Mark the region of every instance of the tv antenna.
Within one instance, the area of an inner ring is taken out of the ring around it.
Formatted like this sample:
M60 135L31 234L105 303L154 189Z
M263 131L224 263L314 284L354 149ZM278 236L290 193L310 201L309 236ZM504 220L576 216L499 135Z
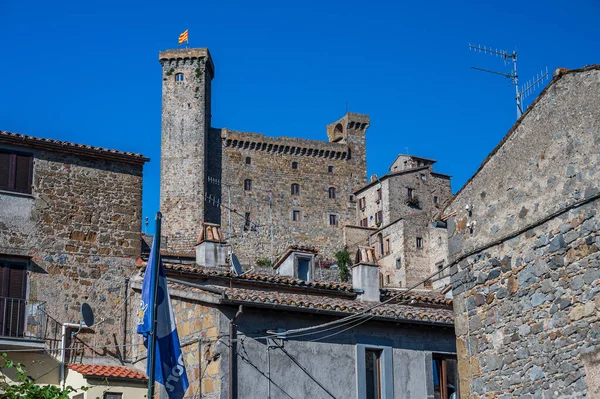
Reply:
M515 96L517 112L517 118L520 118L525 108L523 105L524 98L532 94L533 90L541 85L548 77L548 68L540 73L534 78L530 80L526 84L519 88L517 68L517 51L508 52L507 50L489 48L480 45L474 46L469 43L469 49L478 52L502 58L505 65L512 60L512 68L510 72L506 73L495 71L473 66L470 68L477 70L502 76L511 80L511 84L515 87L516 96Z

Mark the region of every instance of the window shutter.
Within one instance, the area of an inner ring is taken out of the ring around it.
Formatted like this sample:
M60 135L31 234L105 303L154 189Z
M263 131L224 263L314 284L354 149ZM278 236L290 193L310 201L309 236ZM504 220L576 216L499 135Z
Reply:
M9 189L10 164L10 160L11 156L7 153L0 152L0 189L4 190Z
M6 307L6 313L4 316L4 334L13 337L20 337L24 335L25 319L25 290L26 272L24 266L12 264L8 271L8 289L5 307Z
M15 191L27 193L31 193L31 173L32 157L24 155L16 155L16 161L15 184Z
M12 298L16 298L25 299L25 279L26 273L25 269L22 265L18 265L12 264L9 270L8 297Z

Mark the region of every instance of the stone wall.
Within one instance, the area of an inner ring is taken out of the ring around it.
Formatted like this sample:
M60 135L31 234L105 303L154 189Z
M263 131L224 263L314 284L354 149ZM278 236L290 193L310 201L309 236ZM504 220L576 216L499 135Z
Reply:
M556 398L591 397L593 370L586 383L586 364L593 369L593 360L599 349L598 342L600 323L598 316L600 284L600 227L598 195L600 126L600 71L595 67L558 74L459 193L445 214L450 217L448 230L450 261L454 263L452 277L462 398L525 398L548 397Z
M225 231L229 236L234 251L242 263L251 264L260 259L275 260L292 244L316 247L323 259L333 259L333 254L343 247L343 225L354 224L355 206L353 190L363 184L366 176L365 147L356 145L354 151L349 150L350 145L347 141L334 143L288 138L271 138L258 134L223 130L224 143L220 202L232 210L221 207L221 222ZM349 141L364 141L365 130L345 127ZM350 113L346 118L351 124L355 120L363 120L364 116ZM299 195L292 195L291 184L299 184ZM330 215L337 215L337 225L330 225ZM245 179L251 180L251 190L244 190ZM329 198L329 187L335 188L335 198ZM299 211L300 219L293 222L293 211ZM250 226L245 226L245 214L250 213ZM297 170L292 167L292 162L297 162ZM329 172L330 165L334 170Z
M9 259L15 256L30 256L28 292L30 301L44 301L47 313L58 322L79 323L80 317L79 307L84 301L91 305L98 321L105 320L94 329L95 334L80 333L77 338L96 345L112 345L96 353L120 357L119 348L114 346L123 342L121 322L125 311L121 307L126 291L126 279L135 272L135 260L140 253L142 174L142 162L117 161L44 150L3 146L34 154L32 195L0 193L0 255ZM87 351L84 355L92 355Z
M208 219L205 213L206 176L205 171L209 147L206 145L210 126L210 97L211 81L214 75L212 61L207 49L182 49L161 52L159 57L162 68L162 124L161 147L161 210L163 214L163 235L167 237L166 249L172 252L192 251L201 222Z

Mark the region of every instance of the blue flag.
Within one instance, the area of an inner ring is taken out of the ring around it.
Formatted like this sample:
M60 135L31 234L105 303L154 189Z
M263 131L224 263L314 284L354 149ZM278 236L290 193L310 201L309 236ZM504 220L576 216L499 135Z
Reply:
M137 333L144 335L144 345L148 348L149 336L152 330L152 305L154 301L152 297L153 277L153 267L155 256L159 257L158 289L156 294L157 312L157 328L155 365L147 364L147 372L149 376L151 367L155 368L156 381L164 385L170 399L182 399L189 385L183 359L168 290L165 272L159 255L155 252L157 236L155 235L153 244L146 268L143 282L140 306L138 314L138 320Z

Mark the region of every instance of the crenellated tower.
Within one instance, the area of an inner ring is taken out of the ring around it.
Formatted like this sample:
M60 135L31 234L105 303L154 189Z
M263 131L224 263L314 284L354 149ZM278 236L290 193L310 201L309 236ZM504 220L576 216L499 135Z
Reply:
M214 76L214 67L208 48L187 48L160 52L159 59L162 66L162 112L160 208L163 214L163 234L166 238L166 249L170 251L188 251L193 249L201 222L206 219L206 187L208 159L207 155L211 116L211 81Z

